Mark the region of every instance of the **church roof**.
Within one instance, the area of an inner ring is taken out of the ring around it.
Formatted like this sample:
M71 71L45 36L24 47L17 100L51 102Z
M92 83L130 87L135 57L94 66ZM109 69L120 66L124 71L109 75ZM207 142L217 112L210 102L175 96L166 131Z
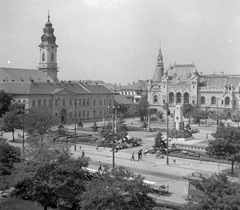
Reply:
M14 68L10 68L0 67L0 82L31 82L31 80L34 80L36 82L47 82L47 80L53 80L47 76L44 72L40 70L24 69Z

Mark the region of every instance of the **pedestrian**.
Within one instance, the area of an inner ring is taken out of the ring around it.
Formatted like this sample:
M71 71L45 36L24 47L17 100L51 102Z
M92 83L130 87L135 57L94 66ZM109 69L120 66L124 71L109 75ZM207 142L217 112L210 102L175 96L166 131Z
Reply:
M102 166L100 161L99 160L99 165L98 170L99 172L102 171Z
M96 146L96 150L98 150L98 143Z
M201 162L201 155L199 153L198 157L201 165L202 160Z
M134 152L133 150L132 154L131 161L134 160L135 162Z
M142 160L141 155L141 150L139 150L138 153L138 161L141 160Z
M176 166L176 159L173 159L173 162Z
M82 151L82 157L86 156L85 155L85 153L83 149Z

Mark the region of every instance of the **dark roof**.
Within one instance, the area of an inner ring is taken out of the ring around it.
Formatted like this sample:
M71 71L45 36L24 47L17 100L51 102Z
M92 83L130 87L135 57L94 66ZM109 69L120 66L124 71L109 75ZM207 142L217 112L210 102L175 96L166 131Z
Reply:
M125 97L126 96L120 95L114 95L114 101L118 104L130 105L133 103Z
M114 94L113 91L112 91L108 88L104 86L106 85L97 84L99 85L93 85L89 84L91 85L84 84L80 84L92 93L95 94Z
M174 66L168 69L168 75L170 78L170 82L175 83L177 83L180 79L180 81L189 82L191 82L190 81L192 77L194 72L196 72L198 74L196 69L194 65L195 64L175 64Z
M199 83L200 87L208 86L209 87L219 87L230 86L239 87L240 85L240 76L238 77L215 75L214 77L212 76L200 76L200 78Z
M12 68L8 68L0 67L0 82L31 82L31 80L34 80L36 82L47 82L47 80L53 80L47 76L43 71L39 70L26 69Z

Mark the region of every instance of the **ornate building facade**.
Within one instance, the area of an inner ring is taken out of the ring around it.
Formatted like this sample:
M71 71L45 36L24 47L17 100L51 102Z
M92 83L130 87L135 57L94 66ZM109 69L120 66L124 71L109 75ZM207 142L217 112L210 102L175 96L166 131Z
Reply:
M88 120L91 119L102 118L104 114L108 116L112 114L111 106L114 106L114 92L104 85L105 84L82 82L81 80L77 81L62 81L58 80L57 51L56 37L54 35L54 30L50 21L50 16L48 16L48 20L43 30L43 34L41 38L41 44L39 45L40 51L40 58L38 70L29 69L9 68L0 67L0 89L12 94L14 100L21 103L25 103L26 109L33 107L48 107L51 111L53 115L59 118L61 122L65 123L74 121L76 119Z
M219 75L215 73L208 75L199 74L194 64L174 64L164 69L163 55L160 48L158 55L156 67L153 78L148 84L148 101L151 108L155 108L163 111L163 105L167 103L169 104L170 116L173 117L174 113L174 109L176 105L188 103L203 109L219 110L227 110L231 114L235 114L239 111L240 105L240 75Z

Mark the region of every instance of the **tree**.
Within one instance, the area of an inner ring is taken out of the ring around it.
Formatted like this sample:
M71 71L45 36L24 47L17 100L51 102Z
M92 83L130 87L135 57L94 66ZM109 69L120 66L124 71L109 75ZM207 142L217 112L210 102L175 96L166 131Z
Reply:
M162 134L159 130L157 134L156 133L154 140L155 138L155 143L153 147L155 150L158 150L162 148L166 148L166 144L163 140L162 138Z
M163 119L163 117L164 113L161 111L157 111L156 116L159 120Z
M9 110L8 108L11 103L11 102L13 99L11 94L7 93L3 90L0 90L0 118Z
M238 125L239 127L240 119L240 114L238 111L237 114L232 116L232 121L239 124Z
M41 136L46 133L51 129L51 127L55 122L55 120L52 115L51 110L45 107L38 107L34 108L30 108L26 114L25 119L25 124L26 130L30 136Z
M47 154L46 159L41 159L37 161L35 158L29 159L16 165L14 170L10 176L3 177L4 182L0 182L0 189L7 189L11 186L15 188L14 195L24 199L29 199L38 203L46 210L49 207L56 207L58 203L63 204L72 208L76 207L80 202L78 198L85 189L86 185L90 177L89 173L83 168L88 166L88 162L86 158L79 158L75 160L71 157L70 153L58 150L45 147L42 147L43 154Z
M147 99L145 98L141 98L141 99L138 104L132 104L128 110L129 114L133 116L140 116L141 121L144 122L146 117L148 116L148 109L149 105Z
M105 169L101 177L92 181L86 188L86 191L82 194L81 198L82 200L81 205L82 209L93 209L97 210L106 209L114 209L118 210L123 209L129 210L134 209L144 209L149 210L156 205L152 198L148 196L149 188L144 185L142 175L133 176L131 172L121 167L118 168L114 168L111 172Z
M228 180L227 176L224 174L215 174L208 178L206 178L202 177L202 179L198 181L192 181L192 183L199 191L203 192L203 196L195 196L197 195L187 199L189 200L187 204L184 209L189 210L204 210L209 209L234 210L238 210L240 205L240 184L236 182L232 182Z
M10 145L5 141L0 141L0 177L4 175L8 175L11 174L11 170L13 169L13 164L17 162L20 162L21 158L21 153L20 148Z
M192 117L193 113L193 106L190 104L183 104L183 115L185 118L189 118L189 125L190 123L190 118Z
M210 141L208 146L206 149L206 154L210 156L211 157L230 161L232 166L231 174L232 173L233 175L234 169L234 164L235 162L240 160L240 128L233 127L229 126L222 126L224 127L219 127L216 132L216 133L212 134L215 139L214 141Z
M199 124L201 119L205 119L206 115L205 111L197 107L195 107L193 108L192 117L194 118L194 122Z
M14 110L6 112L3 116L3 126L2 130L4 130L6 132L12 132L13 142L14 140L14 131L17 129L21 129L22 127L22 117L19 115L17 110Z

